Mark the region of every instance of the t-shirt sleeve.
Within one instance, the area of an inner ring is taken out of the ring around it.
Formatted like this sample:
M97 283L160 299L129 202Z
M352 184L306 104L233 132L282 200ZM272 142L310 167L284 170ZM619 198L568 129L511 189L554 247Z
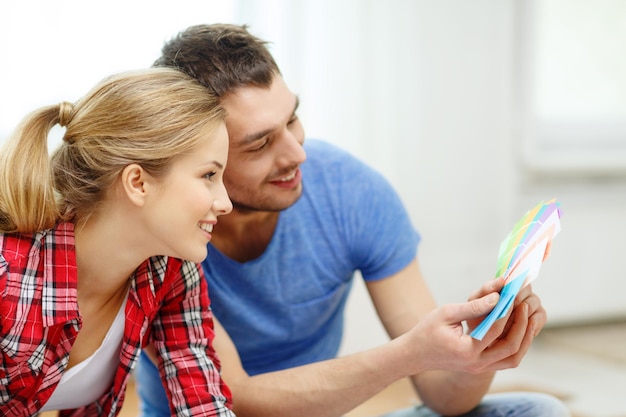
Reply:
M335 184L336 199L340 202L341 210L338 210L338 225L350 250L351 260L367 282L384 278L403 270L416 256L420 236L411 221L408 213L398 194L390 183L383 175L356 158L339 149L333 162L333 180Z

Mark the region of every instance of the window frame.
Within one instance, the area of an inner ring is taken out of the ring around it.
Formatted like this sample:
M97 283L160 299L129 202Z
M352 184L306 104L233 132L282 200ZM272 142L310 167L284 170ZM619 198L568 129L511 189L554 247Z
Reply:
M518 134L521 138L521 162L525 171L530 174L565 176L594 175L609 176L623 176L626 172L626 120L613 120L589 122L578 120L571 120L566 123L554 121L540 121L536 115L536 110L533 106L536 81L533 76L535 62L533 46L536 34L536 3L542 0L517 0L517 21L515 30L516 46L514 59L516 71L517 87L515 92L518 118L517 127Z

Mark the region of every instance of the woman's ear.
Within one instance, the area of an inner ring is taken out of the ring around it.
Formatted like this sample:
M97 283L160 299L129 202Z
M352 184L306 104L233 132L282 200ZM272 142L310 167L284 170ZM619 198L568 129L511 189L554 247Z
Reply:
M150 176L139 164L130 164L123 169L121 176L121 185L125 194L131 203L140 207L144 205L147 193L147 186L146 181L148 181Z

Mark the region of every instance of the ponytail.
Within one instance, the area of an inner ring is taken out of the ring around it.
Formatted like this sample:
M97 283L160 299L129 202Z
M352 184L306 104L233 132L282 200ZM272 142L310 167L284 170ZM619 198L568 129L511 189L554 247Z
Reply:
M33 112L24 118L20 124L4 145L0 153L0 232L32 232L52 227L58 219L58 210L55 198L48 151L48 135L53 126L60 122L61 112L68 108L65 104L45 107Z

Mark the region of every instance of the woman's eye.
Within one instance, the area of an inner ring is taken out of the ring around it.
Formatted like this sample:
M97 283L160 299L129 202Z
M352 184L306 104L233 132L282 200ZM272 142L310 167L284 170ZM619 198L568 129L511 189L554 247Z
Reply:
M212 180L213 178L217 173L218 172L213 171L205 174L204 177L205 179Z
M298 116L297 115L293 115L293 117L288 121L288 125L290 125L297 121L298 120Z

